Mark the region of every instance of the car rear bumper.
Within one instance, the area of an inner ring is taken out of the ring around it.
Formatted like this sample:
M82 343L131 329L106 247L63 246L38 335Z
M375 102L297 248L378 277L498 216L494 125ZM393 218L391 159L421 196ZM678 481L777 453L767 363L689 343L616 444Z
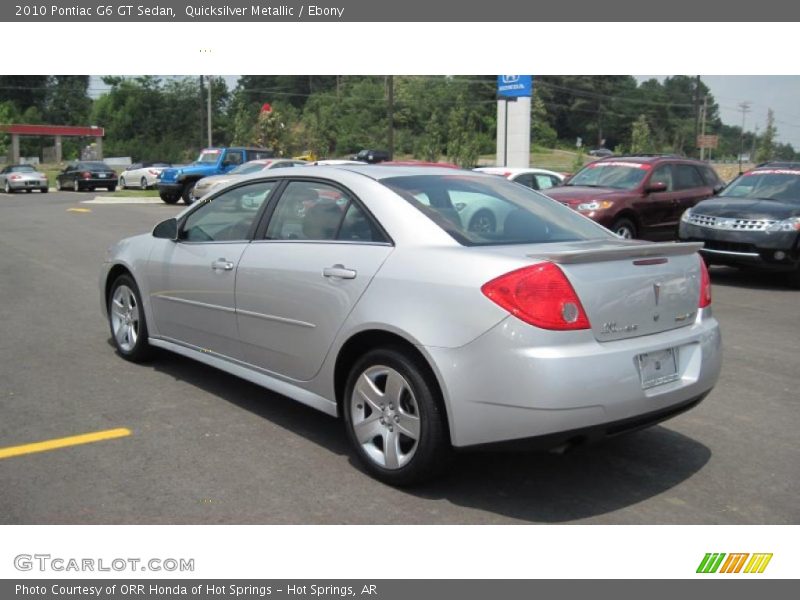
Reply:
M11 180L8 180L9 188L14 190L27 189L40 189L48 187L48 182L43 180L19 180L15 181Z
M709 263L737 266L749 266L773 270L790 270L796 268L800 257L798 250L798 241L800 237L797 232L785 232L767 233L763 231L734 231L718 230L681 222L679 237L681 241L695 241L705 243L701 253Z
M476 340L460 348L425 348L443 384L454 447L461 447L534 438L557 446L583 430L596 430L597 435L608 435L627 424L643 426L662 415L666 418L681 407L701 398L711 390L717 381L721 366L721 338L718 324L708 310L701 310L693 325L657 334L609 342L597 342L590 331L558 332L538 330L511 316ZM643 390L637 359L638 355L669 348L675 349L678 379Z

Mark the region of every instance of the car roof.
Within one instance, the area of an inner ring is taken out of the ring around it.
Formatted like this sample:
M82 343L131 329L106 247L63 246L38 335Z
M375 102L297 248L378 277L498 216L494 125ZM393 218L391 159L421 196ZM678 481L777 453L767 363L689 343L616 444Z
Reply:
M699 160L681 156L674 154L635 154L633 155L617 155L602 158L589 164L598 163L622 161L644 163L653 163L667 160L684 162L696 164L707 164Z

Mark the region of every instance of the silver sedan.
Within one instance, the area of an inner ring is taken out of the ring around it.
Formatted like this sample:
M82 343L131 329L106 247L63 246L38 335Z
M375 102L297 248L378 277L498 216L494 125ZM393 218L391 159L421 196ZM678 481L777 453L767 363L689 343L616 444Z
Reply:
M493 176L449 169L379 165L280 169L237 180L155 227L154 232L123 240L110 249L100 276L101 300L118 353L127 360L144 361L153 347L169 350L256 383L334 416L342 416L355 451L371 475L393 485L412 484L443 472L455 448L522 444L545 448L561 448L652 425L697 405L715 385L722 365L719 325L712 315L709 278L695 244L654 244L620 239L585 217L531 190ZM452 200L467 194L488 204L507 203L506 218L491 232L474 232L462 223Z
M43 193L47 193L49 189L48 179L46 174L39 172L31 165L9 165L0 171L0 188L7 194L22 190L24 190L29 193L34 190L38 190Z

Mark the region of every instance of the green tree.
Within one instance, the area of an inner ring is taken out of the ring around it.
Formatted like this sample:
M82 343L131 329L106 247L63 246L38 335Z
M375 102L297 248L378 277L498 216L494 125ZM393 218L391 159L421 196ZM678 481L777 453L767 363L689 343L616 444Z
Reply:
M632 126L630 149L631 154L638 154L651 152L651 131L646 117L642 113Z

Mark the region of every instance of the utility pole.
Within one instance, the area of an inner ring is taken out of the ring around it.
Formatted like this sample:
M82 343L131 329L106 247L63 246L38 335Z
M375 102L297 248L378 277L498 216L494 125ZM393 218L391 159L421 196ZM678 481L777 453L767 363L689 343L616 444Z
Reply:
M695 117L695 126L694 128L695 138L696 140L699 132L700 110L700 87L701 81L699 75L696 76L694 91L694 100L693 98ZM703 148L700 148L700 157L702 161L704 155ZM705 117L705 112L703 112L703 120ZM705 98L704 100L704 108L705 106Z
M755 162L756 150L757 141L758 137L758 131L759 129L757 124L755 127L755 131L752 142L751 153L751 162Z
M701 116L701 136L703 139L703 143L700 148L700 160L704 160L705 156L705 143L706 125L707 107L707 103L708 97L704 96L702 109Z
M740 147L739 162L739 174L743 173L742 172L742 158L744 150L744 134L745 122L746 114L751 111L750 107L752 102L748 101L744 101L738 104L739 109L742 113L742 122L740 138Z
M208 147L213 147L212 138L212 77L210 74L208 77L208 86L207 121L208 143Z
M388 137L388 153L391 161L394 156L394 88L393 75L389 75L387 81L387 103Z
M205 95L204 82L204 76L200 74L199 81L200 103L200 135L199 139L201 149L203 146L203 142L205 135L205 131L204 114L205 110L204 106L205 102L204 95Z

